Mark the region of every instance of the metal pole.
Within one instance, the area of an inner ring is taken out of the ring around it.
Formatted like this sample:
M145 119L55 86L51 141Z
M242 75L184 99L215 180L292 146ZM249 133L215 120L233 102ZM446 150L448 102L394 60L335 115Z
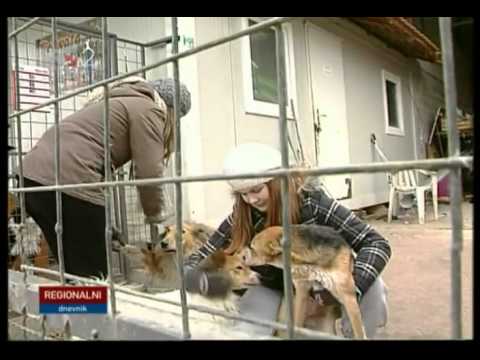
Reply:
M181 142L180 104L180 92L179 69L178 60L173 60L174 96L175 148L175 173L176 177L181 177L182 171ZM180 279L180 293L182 309L183 337L187 339L191 338L189 327L188 314L188 310L186 300L186 292L184 278L183 258L182 235L182 231L177 231L175 240L176 244L177 267ZM182 198L182 183L175 183L176 229L183 229ZM178 43L178 26L176 17L172 17L172 54L175 55L179 52Z
M119 199L119 189L117 186L113 187L113 196L112 194L113 200L113 207L114 215L112 223L112 225L119 229L121 228L120 218ZM112 180L114 181L118 181L118 176L117 178L116 174L112 174Z
M7 83L8 105L8 116L13 112L14 107L12 95L13 91L12 86L13 88L12 77L12 58L10 44L10 40L7 43ZM13 146L14 144L9 142L14 139L14 128L10 126L12 125L12 121L9 117L8 122L8 136L7 140L8 144ZM9 169L13 168L13 161L10 161L10 157L15 153L12 151L8 151L8 166L12 166ZM9 175L9 179L14 178L10 173ZM9 185L12 182L8 181Z
M60 30L64 30L68 32L74 32L87 37L93 37L98 39L102 39L102 32L95 30L91 28L86 28L83 26L70 23L59 20L57 20L57 26ZM50 25L50 17L41 17L37 22L41 25ZM128 39L118 38L119 41L125 42L134 45L143 45L142 43ZM19 17L17 18L23 21L27 21L31 18L25 17Z
M461 156L454 158L446 158L426 160L404 161L390 161L386 163L370 163L346 165L313 168L293 169L284 169L272 170L265 173L252 172L248 173L230 175L218 174L213 174L196 176L170 177L164 177L133 180L88 183L82 184L73 184L31 187L25 188L11 189L10 191L14 193L21 192L31 192L48 191L60 189L80 189L104 187L123 186L150 186L159 184L180 183L211 181L235 179L245 179L265 177L266 174L271 177L289 175L296 175L317 176L331 174L354 173L374 173L395 170L419 169L434 170L442 168L472 168L473 156Z
M165 46L168 44L172 42L172 36L168 36L149 42L143 44L143 47L147 48L152 47L161 46L159 45Z
M292 286L291 269L291 242L289 218L290 209L289 194L289 175L284 175L281 180L282 215L283 233L282 246L283 244L284 284L287 308L287 321L288 337L293 340L294 334L293 294ZM280 144L282 160L282 168L287 169L289 166L287 142L288 135L286 110L287 104L287 95L285 71L285 49L283 33L281 24L275 26L276 42L277 87L278 91Z
M145 52L145 47L143 46L141 46L141 53L140 51L141 59L141 63L142 67L145 67L146 63ZM142 76L145 80L146 78L146 73L144 70L142 73Z
M19 187L24 188L23 165L22 136L21 117L20 115L16 117L17 133L17 140L18 162ZM16 107L17 111L20 110L20 91L19 68L18 41L17 35L13 36L14 42L15 70L15 91ZM25 225L26 216L25 199L25 194L20 192L20 213L21 227L23 228ZM23 240L23 236L21 236L20 257L22 260L24 256ZM14 17L12 19L12 25L14 31L16 26L16 21Z
M118 187L119 191L120 213L121 221L122 237L122 241L126 242L124 243L129 243L128 234L128 227L126 205L126 201L125 186L120 186ZM120 181L123 181L125 172L124 171L122 167L118 173L118 177Z
M116 306L115 291L113 281L112 254L112 208L111 204L112 190L109 186L104 188L105 204L105 236L106 252L108 272L108 279L110 291L110 299L112 315L114 317L116 313ZM104 126L104 147L105 181L111 181L111 155L110 132L109 105L109 91L108 84L104 84L104 114L103 118ZM109 50L107 26L107 18L102 16L102 33L103 37L102 42L102 49L104 80L110 75L109 61Z
M159 242L159 233L158 228L156 224L150 224L150 240L152 244L153 248L154 246L154 249Z
M111 73L112 76L118 75L118 61L117 42L118 38L116 35L110 34L109 37L109 42L111 54L110 61L111 61L110 65Z
M35 17L30 21L26 23L17 29L16 29L9 34L8 37L9 38L15 37L18 34L23 31L27 29L36 23L42 18L39 17Z
M102 38L102 32L91 29L88 29L80 25L77 25L57 20L57 27L61 29L78 33L86 36L93 37L100 39ZM121 41L132 45L148 47L165 46L172 42L171 36L167 36L162 38L145 43L140 42L122 38L117 39ZM48 17L42 17L34 18L29 21L27 17L18 17L18 19L23 21L27 21L29 22L21 26L15 33L9 34L9 38L24 30L34 24L39 22L39 25L47 25L51 22Z
M118 195L118 204L120 215L116 215L118 220L120 224L122 234L121 239L123 242L128 243L128 228L127 224L126 203L125 186L118 186L116 188ZM111 75L118 75L118 58L117 43L118 37L115 35L109 35L109 42L111 54L111 65L110 63ZM121 167L117 172L117 180L124 180L124 171Z
M118 75L118 59L117 42L118 38L117 35L112 34L108 34L108 39L109 39L108 43L110 47L110 76L113 76Z
M462 230L463 226L461 201L462 203L462 191L461 168L455 168L450 171L449 180L450 184L452 233L451 254L451 287L452 285L451 300L452 338L457 339L462 339L462 314L461 291L462 287L461 264L461 254L463 246L463 237ZM439 17L442 53L443 73L446 101L446 107L448 126L448 141L449 157L456 157L460 156L460 149L457 125L457 97L455 77L454 56L454 50L452 38L452 33L451 18L447 17Z
M65 267L63 245L63 224L62 201L62 192L58 189L56 192L56 211L57 221L55 227L57 240L58 256L60 276L60 280L63 286L65 283L65 279L64 277ZM55 176L55 184L60 185L60 141L59 114L60 110L58 101L54 105L55 136L54 166ZM56 18L52 16L51 21L52 37L53 44L52 49L54 65L53 81L54 85L54 96L58 97L59 93L58 78L58 63L56 47L57 43Z

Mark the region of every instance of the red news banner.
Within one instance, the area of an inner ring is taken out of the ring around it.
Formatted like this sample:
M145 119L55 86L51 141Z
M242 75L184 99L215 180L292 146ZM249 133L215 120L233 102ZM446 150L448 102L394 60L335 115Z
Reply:
M107 314L107 287L103 286L39 286L39 312L42 314L61 314L65 313L72 314Z

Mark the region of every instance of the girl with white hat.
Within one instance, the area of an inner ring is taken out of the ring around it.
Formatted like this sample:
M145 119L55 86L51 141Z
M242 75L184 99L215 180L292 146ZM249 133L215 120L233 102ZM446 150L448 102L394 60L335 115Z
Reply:
M354 269L355 283L367 337L371 338L379 326L385 325L387 309L385 287L379 276L391 256L391 249L388 241L369 225L363 222L351 211L326 195L323 190L309 185L299 176L289 178L288 185L290 224L316 224L330 226L338 230L356 254ZM228 181L233 193L234 199L233 211L222 223L206 244L188 258L185 263L187 279L199 279L191 274L201 271L195 268L202 260L219 249L231 254L248 245L255 234L268 227L282 224L281 181L279 177L266 177L250 179L233 179ZM268 320L276 320L283 289L283 270L266 265L251 268L259 273L262 285L250 288L240 299L239 308L242 314ZM257 143L247 143L237 147L226 156L224 167L224 173L229 175L254 172L267 172L281 167L281 156L278 150L266 145ZM337 300L325 289L311 295L325 304L330 304ZM265 334L271 333L271 329L241 323L243 328ZM342 320L344 335L351 337L351 327L345 315ZM198 290L189 283L190 291Z

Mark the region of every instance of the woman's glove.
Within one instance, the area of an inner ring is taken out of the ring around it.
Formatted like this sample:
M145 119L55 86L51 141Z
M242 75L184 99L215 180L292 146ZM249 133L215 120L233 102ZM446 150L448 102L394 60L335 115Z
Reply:
M200 294L207 297L224 297L231 291L232 279L225 273L221 272L206 272L200 269L194 268L195 269L187 268L185 270L184 277L186 290L187 292Z

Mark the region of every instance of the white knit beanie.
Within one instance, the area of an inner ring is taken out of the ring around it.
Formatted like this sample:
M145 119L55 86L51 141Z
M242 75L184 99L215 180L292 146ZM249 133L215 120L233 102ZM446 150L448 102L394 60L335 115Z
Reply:
M279 151L272 147L264 144L256 143L245 143L238 146L229 152L225 159L223 173L226 175L255 172L261 172L276 169L281 167L281 155ZM258 185L272 180L272 177L267 177L263 178L241 179L235 179L227 180L233 191L238 191Z

